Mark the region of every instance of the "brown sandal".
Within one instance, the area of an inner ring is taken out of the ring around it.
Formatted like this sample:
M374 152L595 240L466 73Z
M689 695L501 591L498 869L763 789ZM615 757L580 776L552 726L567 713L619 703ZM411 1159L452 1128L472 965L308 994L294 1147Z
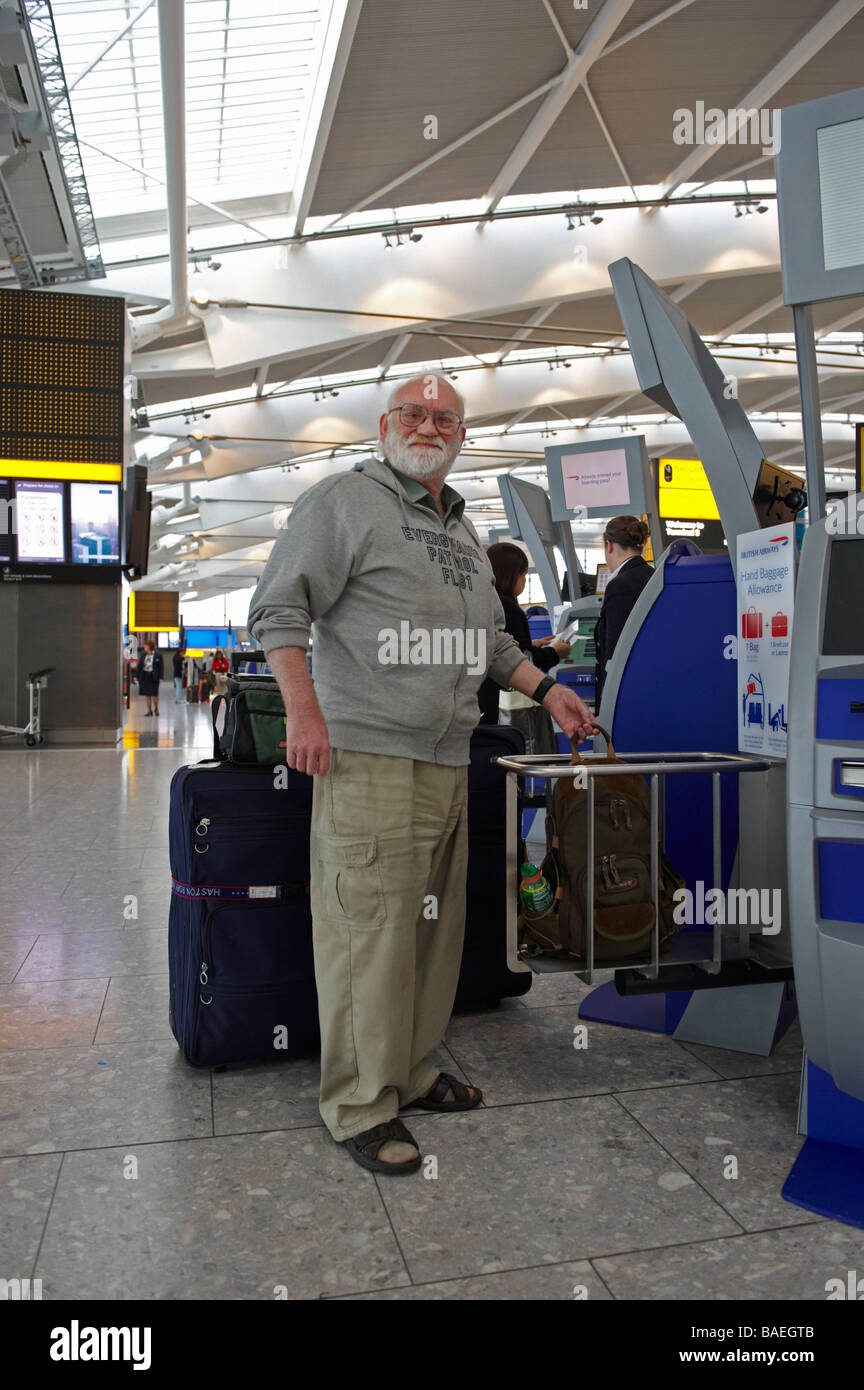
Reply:
M396 1174L416 1172L421 1166L422 1158L417 1143L406 1127L397 1117L390 1121L382 1123L343 1142L354 1159L359 1165L373 1172ZM392 1141L402 1142L418 1148L418 1157L399 1163L391 1163L378 1159L377 1155L385 1144Z
M483 1097L478 1088L471 1087L446 1073L440 1073L436 1081L425 1095L410 1103L414 1107L443 1113L470 1110L481 1104ZM448 1101L443 1098L448 1090L452 1090L454 1099ZM476 1097L472 1097L471 1091L476 1091Z

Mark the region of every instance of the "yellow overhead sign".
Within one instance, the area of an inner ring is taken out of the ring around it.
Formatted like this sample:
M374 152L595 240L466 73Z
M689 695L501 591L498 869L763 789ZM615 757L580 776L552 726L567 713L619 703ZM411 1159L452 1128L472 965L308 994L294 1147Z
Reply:
M7 478L90 481L99 482L122 482L122 464L103 464L83 462L67 462L12 459L0 458L0 475Z
M664 519L721 520L708 479L700 460L669 458L661 458L656 461L658 482L659 516Z

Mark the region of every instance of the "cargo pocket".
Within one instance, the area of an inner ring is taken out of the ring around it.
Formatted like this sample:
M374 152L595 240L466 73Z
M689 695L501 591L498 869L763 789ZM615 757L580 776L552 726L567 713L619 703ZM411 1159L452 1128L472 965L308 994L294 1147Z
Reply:
M313 851L320 861L322 873L322 896L325 912L330 919L347 927L372 929L385 925L387 917L385 898L376 838L327 836L316 841Z

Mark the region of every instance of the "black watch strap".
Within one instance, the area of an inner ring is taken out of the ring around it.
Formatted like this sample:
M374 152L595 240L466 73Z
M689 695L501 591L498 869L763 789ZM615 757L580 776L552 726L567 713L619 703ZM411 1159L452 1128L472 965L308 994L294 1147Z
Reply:
M531 698L541 705L548 692L557 684L553 677L547 675L538 685L532 695Z

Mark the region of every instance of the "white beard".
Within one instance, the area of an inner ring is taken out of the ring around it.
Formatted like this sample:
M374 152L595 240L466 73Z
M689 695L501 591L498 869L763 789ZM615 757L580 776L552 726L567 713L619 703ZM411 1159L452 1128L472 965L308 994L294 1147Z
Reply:
M396 469L410 477L420 480L448 473L461 448L461 442L457 436L450 444L442 440L442 447L431 445L420 448L413 445L409 441L416 436L409 436L405 439L394 431L383 440L382 450L389 461Z

